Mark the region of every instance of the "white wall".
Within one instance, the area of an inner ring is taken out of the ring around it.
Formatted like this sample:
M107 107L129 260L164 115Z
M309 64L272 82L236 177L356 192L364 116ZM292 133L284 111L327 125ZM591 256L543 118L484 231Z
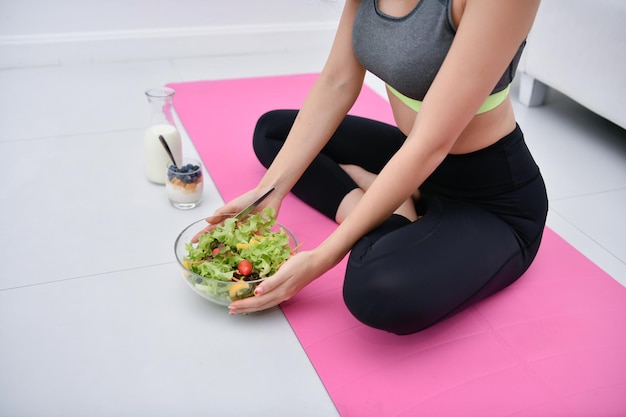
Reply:
M343 0L0 0L0 68L97 62L235 54L319 47L330 43L343 5Z

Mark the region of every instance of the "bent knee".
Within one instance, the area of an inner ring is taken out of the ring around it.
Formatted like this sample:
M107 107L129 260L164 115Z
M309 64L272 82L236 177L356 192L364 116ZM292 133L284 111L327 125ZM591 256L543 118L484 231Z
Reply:
M429 305L408 294L403 294L400 289L387 285L369 282L367 278L361 280L356 279L346 279L343 289L343 299L348 309L353 316L362 323L370 327L401 335L406 335L420 331L434 324L439 320L438 313L429 309Z
M271 164L280 150L289 131L294 116L292 111L273 110L262 115L257 122L253 133L252 142L252 146L255 154L262 165L268 168Z

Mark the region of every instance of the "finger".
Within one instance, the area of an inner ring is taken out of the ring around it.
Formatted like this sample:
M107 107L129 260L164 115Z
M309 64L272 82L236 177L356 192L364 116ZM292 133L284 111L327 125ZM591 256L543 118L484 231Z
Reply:
M276 274L262 282L259 286L256 287L253 297L235 301L228 306L231 314L243 313L247 313L264 310L275 306L290 298L279 288L283 283L282 276L277 272Z
M281 282L280 275L277 276L278 272L271 277L266 279L257 286L254 291L254 296L258 296L269 293L279 286Z
M199 241L199 237L203 234L207 233L216 227L215 226L214 224L210 224L204 228L192 237L191 241L192 243L196 243Z
M237 314L250 313L265 310L273 307L280 304L281 300L276 298L271 295L266 295L264 296L256 296L248 298L243 300L239 300L232 303L228 306L229 312L231 314Z
M207 222L212 225L216 225L222 222L226 219L233 216L232 215L231 213L222 214L224 213L215 213L211 216L206 218Z

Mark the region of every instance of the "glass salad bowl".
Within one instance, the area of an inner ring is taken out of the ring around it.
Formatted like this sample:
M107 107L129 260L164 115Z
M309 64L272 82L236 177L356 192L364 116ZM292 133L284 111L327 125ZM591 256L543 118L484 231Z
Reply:
M253 296L255 288L277 270L287 258L298 250L298 243L294 234L285 226L273 220L266 222L261 221L261 228L257 230L253 219L268 218L261 213L256 213L241 221L231 218L220 224L219 229L202 236L199 243L191 243L193 237L209 225L204 218L193 223L184 229L177 238L174 245L176 260L185 281L196 294L216 304L226 306L235 300Z

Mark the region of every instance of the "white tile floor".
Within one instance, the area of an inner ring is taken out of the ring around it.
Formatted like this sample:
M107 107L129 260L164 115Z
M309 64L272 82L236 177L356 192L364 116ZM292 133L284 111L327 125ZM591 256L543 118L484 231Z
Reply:
M143 178L142 137L148 114L143 89L170 82L320 71L325 51L308 51L304 54L249 56L0 70L0 176L4 179L0 194L0 254L0 415L20 416L151 415L212 415L333 416L337 412L279 309L248 317L233 317L191 293L180 279L174 263L172 247L176 235L185 225L217 208L222 202L210 181L205 188L205 200L201 208L183 213L168 204L162 187L152 185ZM551 202L548 225L625 286L626 270L626 132L593 114L554 91L544 107L528 109L516 103L519 120L547 181ZM194 156L195 152L185 136L185 155ZM381 85L368 77L370 85L380 92Z

